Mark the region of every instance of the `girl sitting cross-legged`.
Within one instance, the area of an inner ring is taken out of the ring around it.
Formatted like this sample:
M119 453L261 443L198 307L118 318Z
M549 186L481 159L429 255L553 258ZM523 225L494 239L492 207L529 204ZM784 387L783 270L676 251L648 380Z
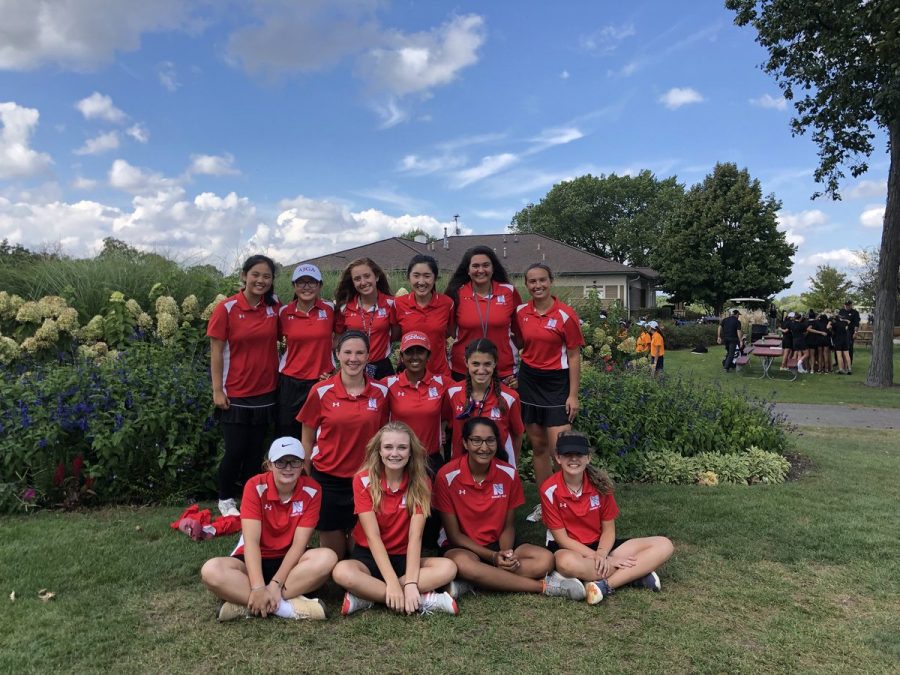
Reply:
M456 601L444 592L438 593L433 590L449 583L456 575L456 564L445 558L421 557L422 537L426 518L430 513L431 486L427 475L425 450L406 424L394 421L383 426L367 444L363 469L352 478L355 510L359 520L352 533L354 544L350 559L339 562L333 572L334 581L346 590L342 611L344 615L372 607L376 601L399 613L432 612L458 613Z
M434 506L441 514L450 549L443 554L456 564L461 581L453 581L449 591L454 597L473 590L473 586L496 591L535 593L581 600L585 598L584 585L577 579L567 579L553 572L553 555L543 547L517 543L514 522L515 509L524 503L522 485L515 468L505 461L506 452L499 444L500 432L494 420L483 417L467 419L462 429L463 455L450 461L441 468L435 480Z
M629 539L616 539L615 520L619 512L613 494L613 485L606 474L590 464L591 450L587 438L579 432L569 431L559 434L554 455L561 469L541 485L542 519L555 541L547 545L554 552L557 570L564 575L584 580L588 604L596 604L622 586L629 584L660 591L660 582L655 570L670 558L675 548L667 537L657 536Z

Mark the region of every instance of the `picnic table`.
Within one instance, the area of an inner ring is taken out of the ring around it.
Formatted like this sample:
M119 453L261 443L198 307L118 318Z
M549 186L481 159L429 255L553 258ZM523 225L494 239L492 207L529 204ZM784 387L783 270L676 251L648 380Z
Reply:
M758 340L738 358L735 362L737 366L741 366L748 365L751 356L756 356L761 359L762 373L757 379L787 379L793 382L797 377L797 372L795 367L795 363L789 363L788 375L783 378L779 378L772 374L771 370L773 363L783 355L783 351L780 338L776 340L767 337Z

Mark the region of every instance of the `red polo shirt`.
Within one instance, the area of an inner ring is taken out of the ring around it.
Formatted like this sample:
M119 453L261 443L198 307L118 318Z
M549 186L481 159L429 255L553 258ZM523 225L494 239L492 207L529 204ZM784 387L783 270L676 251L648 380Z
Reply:
M582 346L584 342L577 314L568 306L554 298L553 306L544 314L539 313L534 307L533 301L518 306L515 318L515 332L522 338L523 346L520 357L524 363L533 368L543 370L563 370L569 367L567 350Z
M507 405L506 413L502 410L492 388L488 392L482 406L480 401L472 410L470 417L487 417L493 420L498 426L501 436L498 440L498 446L507 449L510 463L515 467L515 455L511 436L524 434L524 426L521 415L520 399L517 392L501 384L501 394ZM462 454L462 428L467 420L455 417L467 409L469 402L466 392L465 381L448 386L443 403L443 417L451 423L452 433L451 456L456 458Z
M351 396L346 392L339 372L333 376L313 386L307 399L296 419L302 424L316 429L316 443L309 454L313 464L318 471L337 477L351 478L363 463L366 444L388 420L387 388L380 383L367 379L365 390L358 396Z
M269 306L262 301L255 307L250 307L242 291L217 304L207 325L207 336L224 341L223 385L226 395L230 397L245 397L262 395L273 391L277 388L278 362L277 342L278 338L278 315L279 305Z
M426 370L425 376L414 386L410 384L406 372L387 377L383 381L388 389L390 419L403 422L410 427L424 447L427 454L433 454L441 451L441 432L443 400L447 380L443 377L432 374Z
M432 346L427 368L430 372L450 377L450 367L447 355L447 332L453 316L453 301L447 296L434 291L428 305L421 307L416 301L414 292L395 298L395 309L397 322L401 328L401 334L416 331L424 333L428 338Z
M395 555L406 554L409 540L409 532L411 517L407 508L406 495L409 479L405 473L400 486L395 493L388 488L385 478L381 479L382 495L376 517L381 539L388 554ZM353 477L354 514L374 512L372 499L368 488L370 480L368 472L363 471ZM355 542L361 546L370 547L361 523L357 522L352 532ZM421 509L417 507L415 513L422 514Z
M369 337L370 345L370 361L377 361L389 357L391 353L390 329L392 325L396 324L396 318L394 306L395 298L378 292L375 305L371 309L364 311L359 307L359 297L357 296L338 309L336 320L335 333L340 334L348 330L360 330Z
M540 491L543 521L548 530L564 529L570 537L585 545L593 545L598 541L602 530L602 522L614 520L619 512L614 496L600 494L590 482L585 472L581 496L574 497L564 481L563 473L559 471L546 480L542 485Z
M279 310L279 322L281 333L286 338L286 349L281 359L279 370L284 374L300 380L316 380L324 373L331 373L334 369L332 358L332 336L335 324L335 314L333 305L318 298L308 313L298 309L296 299Z
M486 337L497 346L498 352L497 372L502 379L513 374L515 362L515 349L511 337L511 323L516 309L521 303L521 297L513 285L492 282L492 292L487 298L474 293L470 282L460 287L458 295L458 304L455 314L455 340L451 352L451 365L453 372L466 373L464 352L467 345L477 338Z
M283 557L291 546L296 529L303 527L315 528L319 518L321 503L321 489L319 483L305 474L301 475L288 502L281 502L271 471L267 471L248 480L244 487L241 505L241 520L256 520L261 522L260 548L262 558L276 558ZM244 540L242 535L232 555L241 555L244 551Z
M433 506L437 511L455 514L462 532L478 544L484 546L498 541L504 529L508 512L523 504L525 500L521 483L515 468L494 458L486 478L479 486L473 479L468 464L468 457L464 455L451 460L440 469L435 479L433 498Z

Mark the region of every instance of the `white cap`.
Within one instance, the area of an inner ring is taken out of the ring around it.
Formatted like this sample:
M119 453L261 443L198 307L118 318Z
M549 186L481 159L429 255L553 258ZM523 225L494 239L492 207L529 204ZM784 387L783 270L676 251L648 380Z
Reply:
M286 456L295 456L301 459L305 458L305 451L300 441L294 437L284 436L274 440L270 446L268 454L268 458L270 462L274 462Z
M656 329L660 326L659 325L657 321L651 321L646 325L652 328Z
M322 278L321 272L317 266L310 264L301 264L295 268L292 274L292 283L297 281L300 277L307 276L315 280L321 282Z

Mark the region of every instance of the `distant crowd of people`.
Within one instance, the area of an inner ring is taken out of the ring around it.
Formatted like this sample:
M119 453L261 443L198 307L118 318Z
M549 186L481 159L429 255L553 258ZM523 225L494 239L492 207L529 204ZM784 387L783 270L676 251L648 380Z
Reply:
M860 325L860 313L853 308L853 302L848 299L841 310L834 312L817 312L811 308L806 315L801 312L789 312L781 318L779 329L782 335L783 355L781 369L786 370L794 359L798 373L825 373L852 374L852 368L854 337Z

